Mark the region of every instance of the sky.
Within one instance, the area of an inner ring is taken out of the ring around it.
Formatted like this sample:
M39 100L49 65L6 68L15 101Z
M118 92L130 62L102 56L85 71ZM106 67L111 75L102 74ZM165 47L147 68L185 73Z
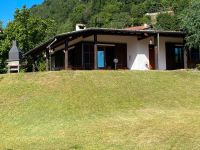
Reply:
M24 4L25 5L29 8L35 4L40 4L45 0L0 0L0 21L3 21L3 26L5 27L7 23L11 20L13 20L14 16L14 11L15 13L16 8L22 8Z

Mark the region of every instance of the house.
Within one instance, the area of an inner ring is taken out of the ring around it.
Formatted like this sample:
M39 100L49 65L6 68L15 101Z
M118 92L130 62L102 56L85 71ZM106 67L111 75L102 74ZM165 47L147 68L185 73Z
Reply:
M138 27L138 28L117 29L99 28L89 28L81 30L66 33L58 35L48 41L24 54L30 57L36 62L39 56L41 57L45 57L46 61L46 69L49 70L76 69L86 70L101 69L114 69L115 67L114 59L117 60L116 65L118 69L141 70L148 70L152 69L161 70L170 70L187 68L190 63L190 59L189 52L184 47L184 43L185 33L180 31L161 31L151 30L147 28Z

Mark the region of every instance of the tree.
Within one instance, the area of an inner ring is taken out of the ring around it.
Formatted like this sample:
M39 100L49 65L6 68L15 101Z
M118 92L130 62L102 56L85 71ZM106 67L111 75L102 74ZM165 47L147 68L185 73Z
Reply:
M3 27L3 23L4 22L0 21L0 42L3 38L4 40Z
M173 2L172 5L173 9L175 12L176 13L182 13L182 11L186 9L186 7L187 9L190 4L190 1L192 0L177 0Z
M3 41L5 40L5 36L3 28L3 22L0 21L0 73L2 73L6 72L5 67L6 53L5 49L2 49L2 47L6 47L6 46L8 42L9 41Z
M167 13L163 13L159 14L157 18L157 22L155 26L156 29L163 30L172 30L177 31L175 30L180 30L180 25L179 21L180 22L177 17L176 15L172 15Z
M21 10L17 9L15 13L14 21L10 22L7 26L5 30L5 34L7 39L10 41L14 40L14 39L18 41L20 49L23 51L21 52L26 52L28 51L41 42L55 34L54 29L54 21L49 19L42 19L38 17L36 17L30 14L30 10L28 9L24 6Z
M0 68L5 68L6 65L5 62L8 57L8 50L9 52L11 46L12 40L17 40L19 48L21 49L22 53L24 53L30 50L36 46L37 45L43 42L51 37L55 34L55 24L53 20L47 19L42 19L31 14L29 9L27 9L25 5L21 10L17 9L15 13L14 20L11 22L9 22L3 33L4 37L0 42L0 64L1 62Z
M161 11L164 9L162 4L161 1L162 0L146 0L144 3L146 12L151 13Z
M3 23L4 22L0 21L0 34L2 34L3 30Z
M132 4L131 11L131 24L134 26L143 25L145 23L149 23L150 21L150 19L146 16L145 15L146 11L145 8L145 4L143 3L139 3L141 4Z
M69 16L71 21L74 25L78 23L88 24L87 23L91 15L91 10L89 6L88 8L88 6L84 4L79 4L81 5L78 5L74 8L73 13Z
M188 43L186 43L189 48L195 48L200 49L200 1L198 0L192 0L188 8L183 11L183 14L180 15L182 22L181 24L183 29L187 32L186 41Z

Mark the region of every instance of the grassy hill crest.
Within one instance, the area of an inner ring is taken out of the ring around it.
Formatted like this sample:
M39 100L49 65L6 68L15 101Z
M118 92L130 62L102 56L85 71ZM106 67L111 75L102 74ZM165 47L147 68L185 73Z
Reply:
M200 76L199 72L191 71L171 71L173 72L161 71L150 72L142 71L62 71L60 72L49 72L39 73L0 75L0 116L1 120L0 125L0 149L84 149L175 149L199 149L200 135L200 98Z

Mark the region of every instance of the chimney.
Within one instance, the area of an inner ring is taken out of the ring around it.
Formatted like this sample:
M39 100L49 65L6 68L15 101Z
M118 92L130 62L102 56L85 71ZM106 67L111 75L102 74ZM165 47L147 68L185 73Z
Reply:
M151 27L149 25L145 23L144 26L145 29L149 29Z
M78 31L86 29L86 25L82 24L76 24L76 31Z

